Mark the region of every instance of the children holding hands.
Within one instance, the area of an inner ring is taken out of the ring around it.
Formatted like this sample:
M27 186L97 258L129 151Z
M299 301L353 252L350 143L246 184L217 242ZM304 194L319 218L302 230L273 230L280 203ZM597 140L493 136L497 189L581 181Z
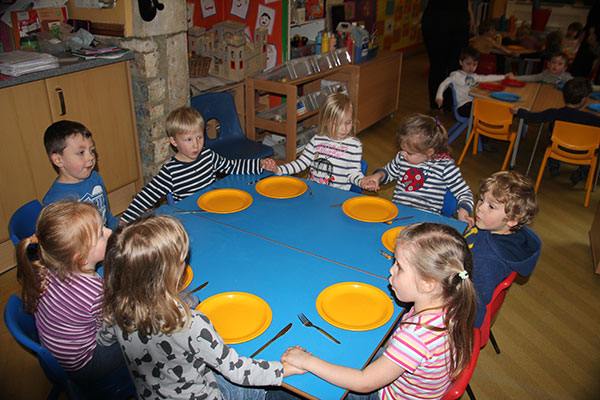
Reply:
M122 222L129 222L139 217L157 203L161 197L171 193L175 201L179 201L216 181L216 172L231 174L260 174L264 169L272 170L276 167L273 159L250 159L230 160L221 156L210 149L204 147L204 121L199 112L190 107L181 107L172 111L168 116L166 122L166 131L171 145L177 149L177 153L166 163L162 166L158 173L134 198L132 202L121 218Z
M392 201L404 205L439 214L442 210L445 193L448 189L457 200L457 209L456 214L458 219L471 225L475 222L470 216L473 209L473 193L464 180L459 169L448 154L450 150L446 131L438 119L422 114L415 114L403 121L397 133L397 143L401 150L397 154L394 159L382 168L375 170L374 174L368 176L363 179L362 185L370 190L379 190L379 185L388 183L397 179Z
M480 327L486 314L486 305L491 301L494 290L512 271L516 271L519 275L528 276L532 273L540 255L542 243L536 233L525 225L531 223L538 210L538 205L535 190L529 179L514 171L499 171L483 181L479 188L479 197L475 212L475 226L465 236L473 255L474 268L473 281L478 297L477 313L475 319L475 327Z
M543 82L553 84L555 85L562 84L573 78L573 77L570 73L566 71L568 64L568 56L563 52L559 51L552 54L548 64L548 68L537 74L516 76L511 73L506 77L517 79L526 82Z
M100 212L104 225L112 229L116 227L119 221L110 211L106 192L102 178L94 169L96 165L96 148L90 131L82 124L74 121L63 120L54 123L47 128L44 135L44 144L50 160L58 172L58 176L42 200L44 206L60 200L73 200L89 202L94 204Z
M80 384L92 383L125 366L119 345L105 347L97 344L96 334L102 324L103 280L95 271L96 264L103 260L108 237L112 231L104 226L102 219L95 206L87 202L67 201L57 201L43 208L39 216L34 236L20 241L17 247L17 278L22 287L22 297L25 311L34 314L40 342L58 361L71 379Z
M209 319L202 312L191 309L179 292L185 276L186 260L189 250L188 236L182 225L173 217L157 214L153 214L119 227L110 238L104 266L106 287L104 314L106 322L98 334L98 340L105 345L118 344L123 350L126 361L140 398L202 399L264 399L264 390L238 386L253 386L280 385L283 378L300 371L293 367L279 362L259 360L239 356L234 349L225 344Z
M414 304L395 330L383 355L361 370L341 366L325 361L298 347L289 349L282 355L282 360L304 371L310 372L335 385L356 392L370 394L364 395L349 394L348 399L397 399L401 398L420 399L441 398L447 390L451 380L457 377L470 362L473 345L473 321L476 304L476 294L471 280L473 264L471 254L466 242L455 229L445 225L430 223L419 223L407 227L400 233L396 242L394 263L390 269L389 281L396 298L402 302Z
M351 184L365 188L362 184L364 176L361 170L362 145L356 137L355 124L355 113L354 108L348 96L342 93L334 93L327 96L320 109L317 134L309 141L300 157L296 160L279 166L274 169L277 174L297 174L310 167L309 180L344 190L350 190Z

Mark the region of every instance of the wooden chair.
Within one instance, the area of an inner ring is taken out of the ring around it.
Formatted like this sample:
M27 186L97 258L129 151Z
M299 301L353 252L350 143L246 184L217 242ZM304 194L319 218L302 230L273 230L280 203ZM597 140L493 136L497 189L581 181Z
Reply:
M591 126L572 123L561 121L556 121L554 127L551 139L551 143L547 148L544 155L535 185L535 191L537 193L548 158L551 158L568 163L582 165L590 165L590 170L586 182L586 194L584 202L584 207L588 207L595 173L598 162L598 156L596 152L600 146L600 128Z
M480 329L481 338L480 345L482 348L486 345L489 338L497 354L500 354L500 350L494 337L491 331L491 327L495 321L496 315L504 300L507 293L508 289L512 284L517 275L517 271L512 271L495 289L491 301L486 307L486 314Z
M516 135L516 131L511 129L513 117L510 111L511 104L504 103L487 99L475 98L473 106L473 128L457 164L461 165L470 144L473 143L473 155L477 154L478 148L479 136L482 135L490 138L509 142L509 146L502 166L502 170L506 169L515 143Z
M474 328L474 335L472 356L469 364L449 386L448 390L442 398L442 400L455 400L460 398L464 394L465 390L471 400L476 400L472 390L469 385L469 382L477 362L481 347L480 342L481 334L478 328Z

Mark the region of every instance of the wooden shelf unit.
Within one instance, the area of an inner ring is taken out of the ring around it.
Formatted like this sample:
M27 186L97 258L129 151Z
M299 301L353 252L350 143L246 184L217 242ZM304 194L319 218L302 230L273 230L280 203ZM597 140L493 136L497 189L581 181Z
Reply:
M318 110L297 116L298 87L302 87L304 95L311 93L319 89L321 80L343 70L347 66L341 66L327 71L318 73L302 78L286 82L282 82L253 78L246 78L246 135L249 139L256 140L257 138L256 129L261 129L272 132L281 134L286 137L286 162L293 161L296 157L296 127L298 122L312 118L316 121ZM286 101L286 114L285 121L279 122L257 117L256 112L255 95L256 91L285 97ZM343 75L339 75L339 80L347 81L350 76Z
M272 132L279 133L286 136L286 162L296 159L296 126L299 121L306 121L307 125L316 121L318 110L297 117L296 110L298 95L298 87L303 87L303 95L320 89L321 79L346 82L359 124L358 132L364 130L387 116L392 114L398 109L402 60L402 52L383 52L373 59L361 64L350 64L299 79L283 83L279 82L253 78L246 78L246 136L253 140L257 139L256 129L262 129ZM256 117L255 91L285 96L287 100L285 122L278 122Z

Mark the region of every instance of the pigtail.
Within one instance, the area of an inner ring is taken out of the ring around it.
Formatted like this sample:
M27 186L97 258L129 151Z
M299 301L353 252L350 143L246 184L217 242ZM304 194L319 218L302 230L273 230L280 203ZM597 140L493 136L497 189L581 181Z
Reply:
M17 245L16 251L17 263L17 280L22 287L21 294L25 311L32 314L36 312L38 301L42 291L41 286L41 278L39 273L43 266L39 260L39 245L32 242L31 238L27 238L20 241Z

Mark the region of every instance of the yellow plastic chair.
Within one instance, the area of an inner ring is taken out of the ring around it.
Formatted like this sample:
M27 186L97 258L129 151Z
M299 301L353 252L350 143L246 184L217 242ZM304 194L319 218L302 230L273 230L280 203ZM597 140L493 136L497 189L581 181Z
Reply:
M502 170L506 169L513 149L516 137L516 131L511 129L513 117L509 110L512 104L478 98L475 97L473 107L473 128L457 164L461 165L469 146L473 141L473 155L477 154L479 136L482 135L496 140L509 141L509 146L502 166Z
M588 208L598 158L596 151L600 146L600 128L591 126L561 121L556 121L554 127L551 139L551 143L547 148L544 155L535 185L535 191L537 193L547 161L548 157L571 164L584 165L589 165L590 167L586 183L586 193L584 206ZM579 153L573 153L565 150L577 151Z

